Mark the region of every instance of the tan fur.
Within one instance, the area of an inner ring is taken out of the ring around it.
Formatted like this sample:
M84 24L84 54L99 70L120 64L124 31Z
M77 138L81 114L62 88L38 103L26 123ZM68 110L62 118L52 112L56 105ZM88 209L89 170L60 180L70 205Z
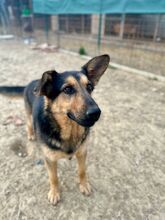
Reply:
M68 97L66 94L62 93L52 102L44 96L44 107L46 110L48 106L50 107L54 117L60 127L60 134L63 141L62 146L63 150L67 146L77 147L77 149L74 149L75 153L69 154L62 151L56 151L52 150L46 146L42 147L45 158L45 163L48 171L50 184L50 190L48 194L48 198L51 203L55 205L60 200L60 196L58 188L57 167L57 160L62 159L60 158L65 158L69 159L75 155L77 159L78 165L79 185L80 191L86 195L89 195L91 192L91 188L88 182L86 172L86 166L85 164L87 151L85 146L83 145L80 146L83 137L85 133L85 128L79 125L74 121L69 119L66 113L71 110L77 118L85 109L85 105L83 97L81 93L80 85L78 83L73 77L69 77L66 82L66 87L67 83L75 87L78 92L72 97ZM82 86L86 86L88 81L85 76L80 79ZM58 146L58 143L55 144Z
M48 161L54 162L58 160L63 158L70 159L73 155L74 154L69 154L69 155L64 152L60 151L55 151L51 149L46 146L43 146L42 151L43 149L44 156L50 160Z
M64 94L60 94L51 105L51 110L55 118L60 126L61 130L61 135L62 139L66 141L66 145L68 145L69 142L71 146L77 145L77 144L82 138L83 135L85 131L84 127L83 127L79 125L75 122L69 119L67 115L66 114L70 109L78 119L79 115L80 114L84 111L85 107L84 101L82 96L80 92L78 92L74 97L68 98L68 96ZM79 90L79 86L77 82L72 79L74 77L69 77L69 79L70 83L74 81L76 89ZM65 148L65 144L64 142L64 146Z
M46 159L45 160L45 164L48 171L50 186L50 190L48 194L48 198L50 202L54 205L56 205L59 200L60 200L60 196L58 188L58 184L57 167L57 163L58 162L54 161L53 162Z
M64 101L64 99L63 95L60 95L52 104L45 96L44 99L44 106L45 110L48 106L49 105L51 105L51 110L56 120L60 126L61 130L61 136L64 141L65 139L67 146L69 142L72 145L76 145L81 138L84 133L85 130L84 127L83 127L79 125L75 122L69 119L67 115L66 114L67 110L70 109L70 102ZM71 109L75 109L77 111L79 111L80 110L75 107L78 106L78 108L82 106L81 103L79 106L79 104L77 105L78 102L83 101L78 99L81 99L78 97L76 101L72 103L72 105Z
M74 155L74 154L71 154L69 155L63 152L51 150L46 146L44 146L42 147L45 158L45 164L48 171L50 186L50 190L48 194L48 198L50 202L55 206L60 199L60 196L58 184L57 167L57 160L62 159L60 158L65 158L69 159L70 157ZM86 147L83 145L81 145L75 154L76 156L78 164L79 185L80 191L86 195L89 195L91 192L91 188L88 182L87 176L86 173L86 164L85 164L87 152Z
M86 169L86 163L85 165L87 153L86 147L82 146L76 153L76 156L78 164L78 169L79 181L79 185L80 191L86 195L90 195L91 191L91 188L87 178Z
M27 130L28 140L34 140L35 139L35 135L33 130L32 115L27 111L26 110L27 116Z
M69 76L66 81L69 85L75 85L77 82L75 78L71 76Z
M50 103L49 99L45 96L44 97L44 109L45 111L48 107Z
M72 145L76 145L79 141L80 139L81 141L82 135L83 135L85 130L84 127L83 127L79 125L75 122L69 119L68 116L62 113L55 113L54 115L56 120L58 123L61 129L61 136L62 138L66 143L67 146L69 142ZM56 107L57 103L54 103L52 106L53 112L57 111L56 110ZM64 108L64 107L65 106L61 107Z
M73 86L77 92L73 96L69 96L62 91L57 98L53 101L44 96L44 108L45 110L49 107L55 119L60 127L60 134L62 141L62 145L60 146L59 142L53 143L58 147L62 147L63 151L53 150L49 148L44 144L42 148L45 158L45 162L48 172L50 184L50 190L48 194L48 198L51 203L55 205L60 200L60 196L58 187L57 168L57 160L62 158L71 159L75 154L78 164L79 186L81 192L88 196L91 192L91 188L88 182L86 171L86 164L85 164L87 152L85 146L80 143L84 137L85 133L85 128L69 118L67 114L70 110L76 118L80 118L84 114L86 110L86 106L84 97L82 91L83 87L85 88L88 82L87 76L81 75L79 83L74 77L70 76L67 78L63 87L64 88L67 86ZM66 153L69 146L73 147L73 152L75 153L70 154ZM51 141L56 141L55 139Z
M85 75L81 75L80 78L80 83L84 84L82 85L87 85L88 81L88 79Z

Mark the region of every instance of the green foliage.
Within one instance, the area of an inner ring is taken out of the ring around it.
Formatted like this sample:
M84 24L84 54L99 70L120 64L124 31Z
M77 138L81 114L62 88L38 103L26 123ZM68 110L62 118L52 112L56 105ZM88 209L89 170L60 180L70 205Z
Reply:
M87 53L84 47L80 47L79 52L80 55L87 55Z

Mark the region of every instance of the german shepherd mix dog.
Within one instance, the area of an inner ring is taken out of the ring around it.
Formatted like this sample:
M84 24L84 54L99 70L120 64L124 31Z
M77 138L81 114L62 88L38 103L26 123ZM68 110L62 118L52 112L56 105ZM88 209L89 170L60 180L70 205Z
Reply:
M91 194L91 188L87 179L85 163L86 159L87 151L86 147L84 143L89 133L90 127L94 125L99 118L101 113L100 109L94 100L91 96L92 91L107 68L110 60L109 55L102 55L94 58L84 65L80 71L68 71L61 73L57 73L56 71L52 70L44 72L41 79L33 81L26 87L17 86L15 87L10 87L4 86L0 87L0 93L14 96L24 94L25 105L27 116L27 132L29 140L33 140L36 138L40 141L45 160L45 162L48 172L50 184L50 189L48 196L49 201L54 205L56 205L60 199L60 195L58 187L57 168L57 160L61 158L66 158L70 159L74 155L76 156L78 164L79 182L80 191L86 195Z

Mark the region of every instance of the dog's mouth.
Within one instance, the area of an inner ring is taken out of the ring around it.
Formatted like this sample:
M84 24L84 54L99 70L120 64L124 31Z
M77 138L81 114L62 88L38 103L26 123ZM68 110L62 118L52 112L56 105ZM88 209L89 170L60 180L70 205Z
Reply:
M96 121L96 120L87 119L83 120L76 118L72 112L68 112L67 115L70 119L74 121L80 125L84 127L90 127L94 125Z

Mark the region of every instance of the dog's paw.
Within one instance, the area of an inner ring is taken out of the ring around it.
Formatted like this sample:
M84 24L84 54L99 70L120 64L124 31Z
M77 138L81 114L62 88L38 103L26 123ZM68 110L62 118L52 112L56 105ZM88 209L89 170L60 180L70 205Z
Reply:
M56 205L60 200L60 195L58 191L56 190L50 190L48 194L48 199L49 201L52 205Z
M79 186L80 192L87 196L89 196L91 194L92 190L90 184L87 182L83 183L80 183Z
M35 136L36 135L28 135L28 140L30 141L34 141L36 139Z

